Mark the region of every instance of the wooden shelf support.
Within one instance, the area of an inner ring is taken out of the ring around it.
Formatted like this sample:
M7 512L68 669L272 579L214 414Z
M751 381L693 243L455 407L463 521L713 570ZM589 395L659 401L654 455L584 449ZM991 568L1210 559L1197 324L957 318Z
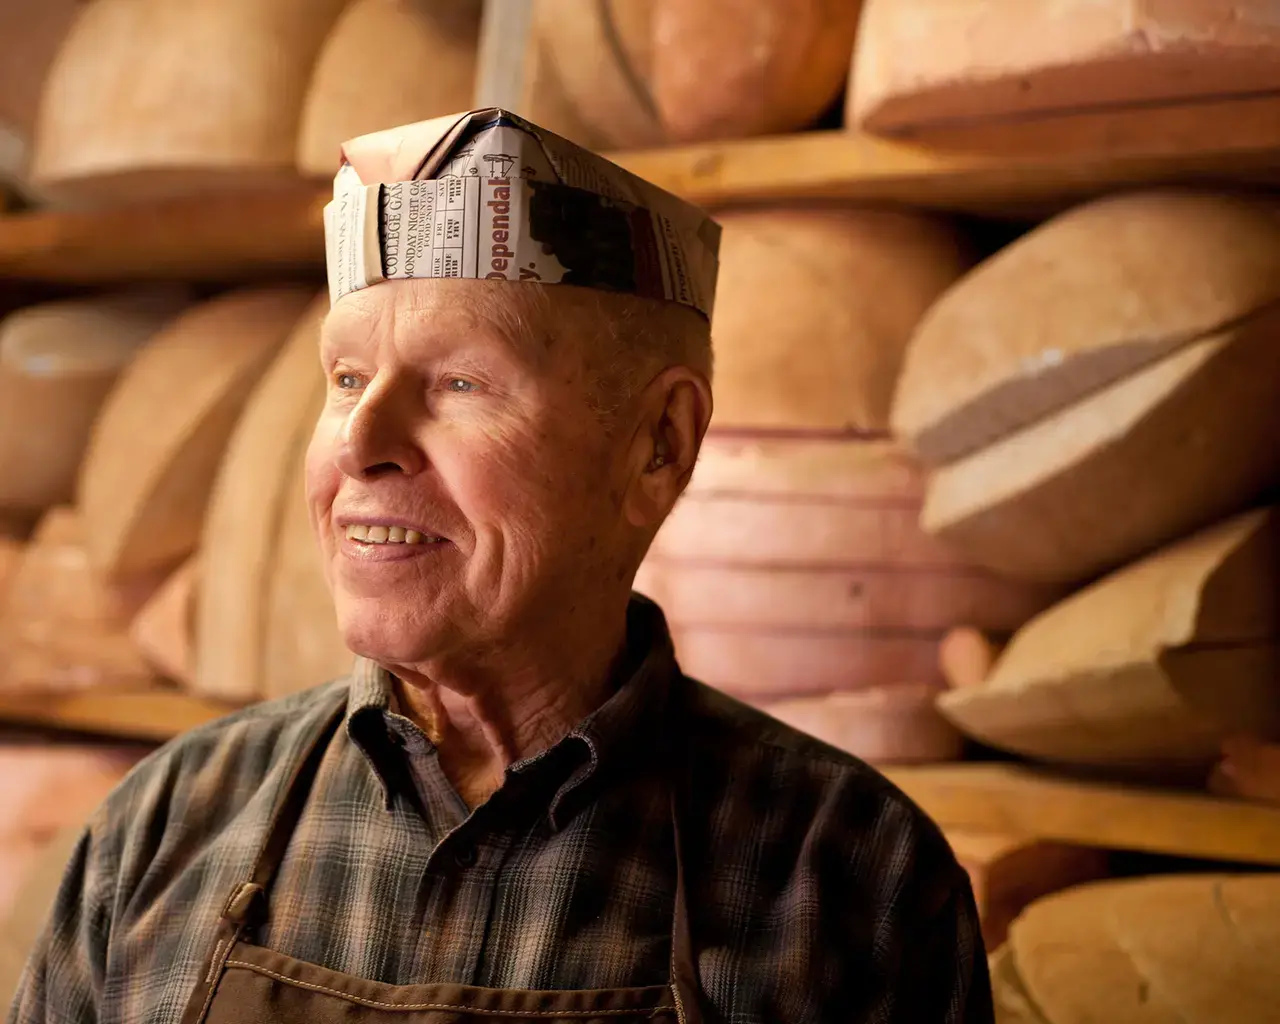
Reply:
M1198 794L1073 780L1039 768L1010 763L976 763L893 768L885 774L945 829L962 829L1015 834L1086 846L1260 865L1280 865L1280 808Z
M0 694L0 721L18 725L58 729L95 735L162 743L186 731L236 711L234 706L192 696L177 689L155 685L140 685L134 689L91 690L78 693L56 694Z
M1047 215L1081 199L1120 188L1170 182L1280 184L1280 97L1206 103L1194 109L1161 107L1068 116L1029 124L960 130L918 141L887 139L843 131L828 131L609 154L625 167L667 189L708 207L802 200L835 200L890 204L983 215L1030 219ZM331 194L329 182L299 182L287 187L156 201L152 204L0 215L0 277L82 284L141 279L229 280L295 270L318 272L323 265L322 209Z

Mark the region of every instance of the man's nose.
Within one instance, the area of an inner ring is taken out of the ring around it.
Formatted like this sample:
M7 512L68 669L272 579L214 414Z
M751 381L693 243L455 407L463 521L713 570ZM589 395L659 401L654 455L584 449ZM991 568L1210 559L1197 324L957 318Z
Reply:
M425 469L427 461L415 435L414 428L420 410L414 411L410 388L403 381L390 377L375 378L366 387L342 425L335 461L339 470L349 477L365 480L375 476L391 474L416 475Z

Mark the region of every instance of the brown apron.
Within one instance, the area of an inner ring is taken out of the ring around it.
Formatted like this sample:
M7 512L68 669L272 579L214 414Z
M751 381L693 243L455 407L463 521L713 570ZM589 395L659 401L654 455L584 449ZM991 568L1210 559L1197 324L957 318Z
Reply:
M619 989L547 991L489 989L457 984L394 985L355 978L251 944L245 937L265 918L269 890L301 815L325 749L344 716L340 707L297 766L273 818L250 880L236 884L224 906L210 957L182 1018L183 1024L436 1024L477 1021L539 1022L572 1021L578 1024L636 1018L685 1024L702 1024L689 924L674 783L670 786L677 872L672 932L670 981L665 985Z

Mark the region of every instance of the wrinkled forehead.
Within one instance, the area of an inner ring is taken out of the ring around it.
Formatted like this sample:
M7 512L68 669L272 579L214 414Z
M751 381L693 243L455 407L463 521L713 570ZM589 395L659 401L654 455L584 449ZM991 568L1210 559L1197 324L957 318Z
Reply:
M535 284L465 279L412 279L384 283L343 296L329 310L322 333L322 348L348 350L365 346L373 349L391 339L430 348L466 343L498 346L507 355L538 369L591 363L594 349L608 350L624 321L635 317L631 296L602 295L594 290L567 285L544 286Z
M563 305L535 287L493 282L452 279L416 279L391 282L345 295L333 305L323 323L322 346L346 348L381 345L393 337L402 342L419 342L429 345L463 340L501 345L510 355L540 363L555 346L557 320L555 307Z

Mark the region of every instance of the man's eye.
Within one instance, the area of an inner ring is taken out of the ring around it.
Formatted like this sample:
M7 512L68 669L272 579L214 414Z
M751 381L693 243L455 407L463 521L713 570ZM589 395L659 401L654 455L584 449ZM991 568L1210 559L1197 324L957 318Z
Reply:
M476 390L477 386L472 382L462 378L452 378L447 381L446 386L448 391L460 393L468 393Z
M360 379L356 375L348 373L339 373L335 378L337 385L340 389L354 389L360 387Z

